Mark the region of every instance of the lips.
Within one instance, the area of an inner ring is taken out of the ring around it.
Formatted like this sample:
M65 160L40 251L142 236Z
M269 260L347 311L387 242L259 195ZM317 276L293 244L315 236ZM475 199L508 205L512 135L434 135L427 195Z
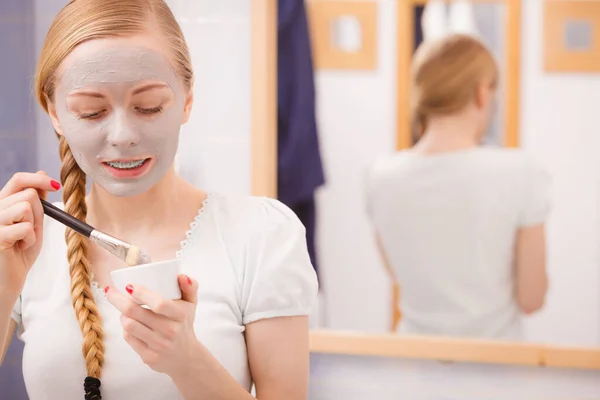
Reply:
M138 168L140 167L150 159L148 158L144 159L132 160L121 160L107 161L103 163L113 168L127 170Z
M101 164L107 172L115 178L124 179L138 178L145 174L149 170L152 163L152 158L144 158L140 159L126 159L105 161Z

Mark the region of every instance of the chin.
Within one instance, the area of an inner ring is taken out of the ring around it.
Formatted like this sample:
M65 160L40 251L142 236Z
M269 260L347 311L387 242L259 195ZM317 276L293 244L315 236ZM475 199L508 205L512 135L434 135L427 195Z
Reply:
M147 182L139 181L132 181L130 182L111 182L97 183L102 189L111 195L115 197L124 198L131 198L139 196L144 194L148 192L156 183L151 181Z

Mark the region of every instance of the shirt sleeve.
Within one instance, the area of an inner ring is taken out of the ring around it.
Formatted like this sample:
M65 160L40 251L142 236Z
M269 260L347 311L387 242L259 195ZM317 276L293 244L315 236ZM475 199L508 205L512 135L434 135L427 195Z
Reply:
M245 271L242 286L242 321L244 325L263 319L276 317L308 315L317 299L318 285L316 274L311 263L307 247L305 228L292 210L277 200L261 199L255 223L248 240L246 251Z
M21 316L21 296L19 296L11 312L11 318L18 324L20 324L22 319Z
M373 204L374 199L373 198L375 194L374 192L376 188L376 174L378 169L383 162L384 157L380 156L373 161L364 171L362 175L362 180L363 196L365 211L369 218L373 218L374 211Z
M523 227L538 225L544 223L547 219L551 209L551 194L552 180L550 175L542 166L530 160L526 163L524 199L520 225Z

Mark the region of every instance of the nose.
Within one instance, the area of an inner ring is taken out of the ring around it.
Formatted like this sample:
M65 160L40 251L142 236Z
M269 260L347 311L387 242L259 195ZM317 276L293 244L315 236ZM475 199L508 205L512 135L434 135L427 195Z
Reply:
M137 145L139 142L139 135L136 130L134 125L129 122L125 113L117 112L113 114L113 120L108 129L107 140L112 147L128 148Z

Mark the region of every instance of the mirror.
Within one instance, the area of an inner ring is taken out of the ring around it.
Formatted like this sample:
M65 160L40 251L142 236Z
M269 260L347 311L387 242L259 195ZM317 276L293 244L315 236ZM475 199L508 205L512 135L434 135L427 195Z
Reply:
M396 332L405 315L403 295L411 291L401 279L394 288L387 274L376 240L372 222L367 212L365 177L377 159L411 147L415 142L415 134L410 116L410 67L414 50L423 41L421 21L426 0L352 2L352 9L343 9L339 2L314 0L308 2L311 19L313 50L316 65L317 117L327 182L317 195L317 237L319 268L323 299L319 322L319 328L365 332ZM523 322L523 332L518 341L588 346L597 345L600 340L600 309L597 305L600 287L596 256L599 246L590 237L596 237L597 223L584 219L584 215L595 215L597 192L585 183L597 181L593 154L557 129L558 125L566 129L583 116L570 104L575 98L567 99L568 78L547 76L542 69L537 43L542 40L543 11L542 2L531 5L512 0L462 1L441 1L447 19L452 19L453 7L470 5L471 17L480 39L487 45L497 62L500 74L495 113L482 141L485 145L498 148L520 148L547 171L553 180L549 196L552 206L546 225L547 267L550 284L543 307L531 315L520 312L519 317ZM374 50L362 56L371 56L370 62L359 63L343 57L336 59L322 49L323 14L354 15L363 26L375 27L376 34ZM597 84L597 78L580 77L582 85ZM586 124L593 126L593 110L587 107ZM548 121L548 111L556 116L554 124ZM527 22L521 22L521 12L527 12ZM565 145L574 153L570 156L565 155ZM408 240L398 237L398 247ZM545 92L555 82L555 91ZM580 214L569 221L572 212ZM557 86L565 88L564 96ZM376 7L376 13L366 12ZM588 136L584 143L592 143Z

